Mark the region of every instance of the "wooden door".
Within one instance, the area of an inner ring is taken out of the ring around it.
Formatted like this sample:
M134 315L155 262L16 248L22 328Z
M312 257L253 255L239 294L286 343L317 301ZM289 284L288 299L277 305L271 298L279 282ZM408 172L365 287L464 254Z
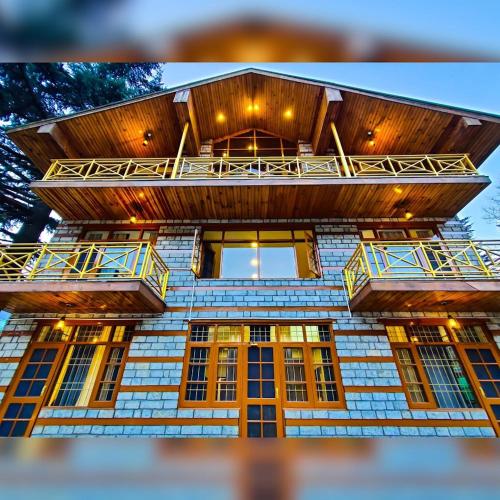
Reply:
M244 397L241 411L242 413L240 421L242 437L284 437L282 408L280 401L278 377L278 352L275 345L263 343L250 345L246 350L244 373Z
M46 345L35 344L30 349L19 366L9 390L0 409L0 437L29 436L33 427L46 393L47 388L53 377L57 367L63 348L54 344Z
M482 346L480 347L463 347L466 359L472 369L470 370L473 381L478 389L485 409L490 417L497 436L500 436L500 360L497 353L494 348Z

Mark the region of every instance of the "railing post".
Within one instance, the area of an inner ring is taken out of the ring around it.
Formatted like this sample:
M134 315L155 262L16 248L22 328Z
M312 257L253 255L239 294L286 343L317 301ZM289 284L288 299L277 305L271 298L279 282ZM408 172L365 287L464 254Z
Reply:
M55 170L58 165L58 160L53 160L51 164L51 165L46 173L43 178L44 181L50 179L50 178L54 173Z
M362 251L362 257L365 261L367 272L369 278L372 278L373 276L370 263L366 249L364 242L360 243ZM369 243L372 254L374 257L375 263L378 270L379 277L381 274L379 267L378 269L378 264L377 259L375 255L373 247L373 243L369 242L371 243Z
M492 274L488 267L485 263L483 259L477 250L475 243L472 241L468 241L470 247L473 251L476 256L481 267L487 276L492 276Z
M132 164L132 159L130 159L128 163L124 173L122 177L125 180L127 178L129 171L130 168Z
M39 257L36 260L30 272L27 277L27 280L32 280L36 273L37 268L40 262L44 256L47 248L47 244L43 244L41 248Z
M174 164L171 176L171 179L175 179L177 174L178 167L182 153L187 134L189 127L189 122L186 122L184 126L179 146L176 158Z
M342 165L344 170L344 173L346 177L351 177L351 176L346 159L338 134L336 127L333 121L330 122L332 132L338 152L340 156Z

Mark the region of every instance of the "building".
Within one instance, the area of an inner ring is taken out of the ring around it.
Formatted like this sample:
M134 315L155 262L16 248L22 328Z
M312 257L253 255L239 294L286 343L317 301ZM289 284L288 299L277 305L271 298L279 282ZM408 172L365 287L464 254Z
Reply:
M457 108L259 70L244 70L147 96L10 130L10 137L46 175L31 188L63 218L51 243L2 247L0 261L0 306L14 313L0 338L2 404L0 411L1 436L249 436L494 436L499 434L500 400L499 352L493 337L500 334L500 242L472 240L456 214L491 183L478 169L500 142L500 117Z

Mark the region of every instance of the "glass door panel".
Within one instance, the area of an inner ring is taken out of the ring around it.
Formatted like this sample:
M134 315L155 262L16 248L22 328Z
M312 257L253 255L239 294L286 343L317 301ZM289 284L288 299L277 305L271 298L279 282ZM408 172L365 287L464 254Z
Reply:
M283 437L282 418L282 413L276 381L275 364L275 347L263 344L255 344L248 347L245 386L246 397L244 401L242 420L242 437Z
M0 411L0 437L7 437L26 436L30 433L43 401L46 388L50 382L55 370L63 347L32 347L31 351L17 370L11 389L5 398L4 403Z
M500 435L500 364L492 349L487 347L475 347L473 348L465 348L464 351L472 369L473 376L479 388L483 400L485 404L483 405L490 416L497 435Z

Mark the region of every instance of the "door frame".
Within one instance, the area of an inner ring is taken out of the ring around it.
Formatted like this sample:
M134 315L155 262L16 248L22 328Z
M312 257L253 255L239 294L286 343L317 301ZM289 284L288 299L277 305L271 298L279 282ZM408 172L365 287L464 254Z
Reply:
M282 402L281 380L282 376L281 367L281 363L280 342L253 342L243 345L242 362L242 399L240 409L240 437L248 438L247 431L247 410L249 404L262 405L268 404L276 406L276 418L277 438L285 437L284 414L284 410ZM248 352L251 347L257 347L261 348L265 347L273 349L274 382L275 386L275 398L248 398Z

